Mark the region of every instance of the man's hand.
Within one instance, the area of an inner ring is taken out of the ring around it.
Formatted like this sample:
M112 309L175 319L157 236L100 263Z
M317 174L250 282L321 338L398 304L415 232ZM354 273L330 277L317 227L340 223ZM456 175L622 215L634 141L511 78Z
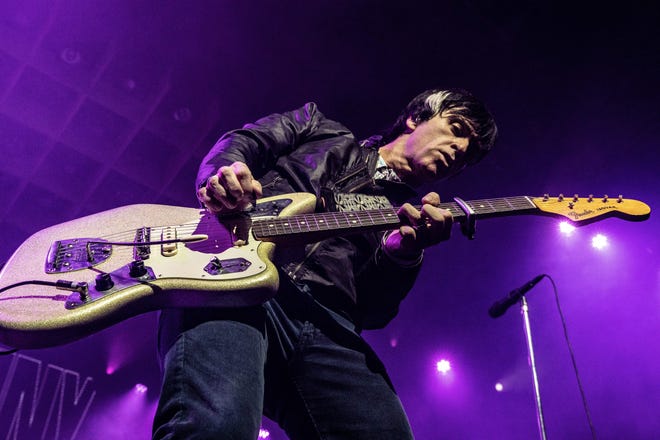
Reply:
M422 249L449 239L453 222L451 212L439 208L440 198L437 193L431 192L422 198L422 207L419 211L407 203L401 206L397 213L404 224L399 229L392 232L387 238L384 244L384 249L387 254L395 258L413 260L420 257Z
M245 163L239 162L235 162L229 166L224 166L219 169L217 173L209 178L205 187L198 189L197 196L201 203L212 213L223 213L236 212L248 209L254 201L262 196L262 188L260 183L254 179L251 172Z

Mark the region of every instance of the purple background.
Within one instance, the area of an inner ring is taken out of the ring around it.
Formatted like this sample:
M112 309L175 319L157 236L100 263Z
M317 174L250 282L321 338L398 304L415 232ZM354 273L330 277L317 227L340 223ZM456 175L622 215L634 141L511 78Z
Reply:
M518 195L605 194L643 200L654 208L660 201L658 6L627 3L616 6L519 2L266 1L262 2L196 1L2 0L0 28L0 261L5 261L27 236L44 227L120 205L151 202L195 206L193 181L200 159L220 133L272 112L290 110L312 99L328 117L342 121L361 138L387 127L410 97L429 87L464 87L484 100L495 115L502 134L495 151L483 163L439 187L440 197L469 199ZM479 221L476 241L468 242L456 229L453 240L429 250L421 277L395 321L384 330L364 334L384 359L419 439L526 439L538 437L532 385L520 315L515 307L497 321L486 316L489 304L539 273L549 273L556 282L596 431L600 439L651 439L660 436L660 357L657 340L660 329L660 249L657 215L640 224L611 219L580 228L569 238L558 233L556 220L543 217L518 217ZM54 349L23 351L24 355L92 377L97 395L76 438L135 438L147 435L160 378L155 356L155 317L153 313L129 320L84 340ZM550 438L590 438L550 282L543 280L528 297L547 427ZM601 252L591 248L590 240L597 232L609 236L610 246ZM70 423L80 415L74 411L63 414L61 438L70 438ZM434 372L434 363L443 356L454 366L447 377ZM137 404L130 392L138 381L150 389ZM0 358L0 381L6 380L11 358ZM286 438L266 420L272 439ZM118 366L113 375L104 373L110 364ZM6 416L0 401L0 427ZM25 427L18 438L32 438ZM501 380L504 392L493 389ZM18 375L10 386L20 386Z

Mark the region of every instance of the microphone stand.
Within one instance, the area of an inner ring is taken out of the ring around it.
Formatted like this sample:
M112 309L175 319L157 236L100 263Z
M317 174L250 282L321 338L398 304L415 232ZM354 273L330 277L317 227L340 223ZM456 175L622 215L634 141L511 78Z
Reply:
M541 400L539 382L536 367L531 331L528 309L528 305L525 296L521 295L521 312L523 316L524 328L529 356L529 361L532 373L535 397L536 405L538 426L541 440L547 440Z

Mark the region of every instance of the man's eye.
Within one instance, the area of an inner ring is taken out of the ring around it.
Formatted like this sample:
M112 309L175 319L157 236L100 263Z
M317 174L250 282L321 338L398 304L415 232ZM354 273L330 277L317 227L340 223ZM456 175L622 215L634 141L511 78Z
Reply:
M453 135L459 137L463 137L467 134L464 133L466 132L465 128L461 125L457 123L453 124L452 124L451 128L452 132Z

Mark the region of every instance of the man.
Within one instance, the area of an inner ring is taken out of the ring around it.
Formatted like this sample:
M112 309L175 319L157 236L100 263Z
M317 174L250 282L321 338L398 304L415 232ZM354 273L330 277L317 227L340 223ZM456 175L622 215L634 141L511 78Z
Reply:
M256 439L262 413L277 422L292 439L412 439L409 423L383 365L359 334L362 329L384 327L397 313L399 304L413 285L423 260L423 249L449 238L452 221L450 213L439 208L440 197L433 191L423 197L420 211L404 202L397 212L403 224L398 230L331 238L305 246L303 255L281 264L280 288L275 298L260 306L223 310L178 309L162 311L159 343L163 360L164 384L154 423L154 439ZM491 115L479 101L463 90L428 90L411 101L385 137L375 136L359 144L343 125L325 118L313 102L288 113L272 115L223 136L202 162L197 180L198 198L208 210L221 215L249 209L259 197L303 191L318 195L318 209L352 209L351 195L358 193L379 204L384 197L398 205L415 195L413 188L455 175L466 166L477 162L491 149L498 131Z

